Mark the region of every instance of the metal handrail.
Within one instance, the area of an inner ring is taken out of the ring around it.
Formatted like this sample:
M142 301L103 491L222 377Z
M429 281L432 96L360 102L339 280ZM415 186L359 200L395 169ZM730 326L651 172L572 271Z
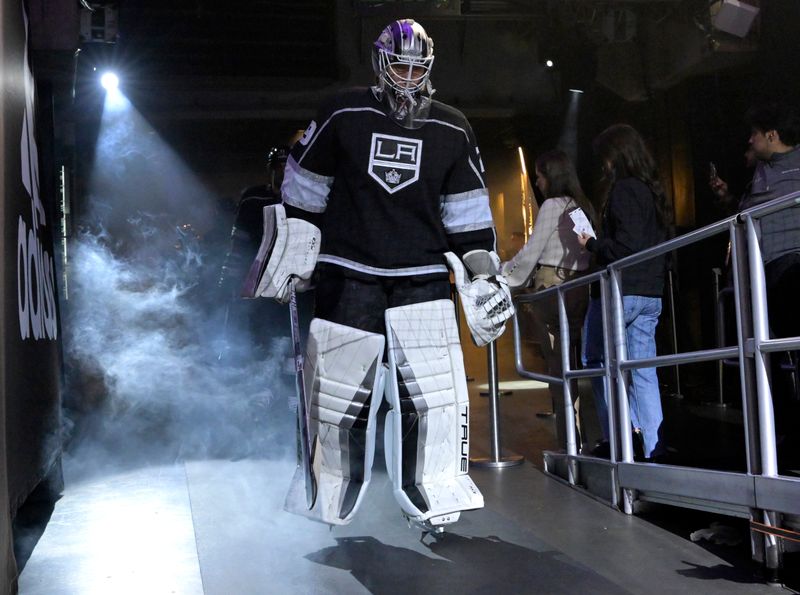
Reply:
M730 222L736 219L736 215L724 219L666 241L615 261L607 266L609 273L613 270L617 270L634 265L689 245L701 240L718 234L728 230Z
M760 345L761 350L765 352L791 351L800 349L800 337L798 338L792 338L770 339L762 341Z
M764 271L757 231L757 219L784 209L800 205L800 192L793 192L613 262L604 269L538 292L515 296L515 304L519 305L554 298L558 300L562 335L568 330L565 326L564 296L566 292L599 281L602 292L604 347L604 367L595 369L569 370L569 362L562 350L563 377L558 378L525 370L521 360L519 321L515 318L515 353L517 357L517 372L525 377L568 386L570 380L602 376L607 386L611 442L611 462L632 463L632 446L630 432L619 429L630 427L630 413L627 399L626 372L636 368L672 366L681 364L736 358L739 363L748 469L744 475L778 479L775 446L774 421L766 356L772 352L800 349L800 337L769 339L766 323L767 317ZM622 312L622 272L626 268L725 232L729 234L732 243L733 279L737 345L688 352L676 353L635 360L628 360ZM575 423L574 415L570 416L571 403L565 398L564 406L568 424ZM568 444L568 459L572 462L583 458L575 455L574 444ZM637 496L625 493L625 511L631 512L630 502ZM615 452L617 445L616 433L623 449L619 458ZM568 351L568 345L562 340L562 349ZM626 468L646 469L640 466L632 465ZM615 475L614 486L629 485L617 483Z
M558 285L553 286L542 290L531 293L518 294L514 296L514 301L518 303L525 303L540 300L549 295L554 295L558 290L567 291L597 281L604 279L606 275L605 270L599 270L593 272L584 274L576 278Z
M513 301L518 309L520 304L531 303L553 297L557 300L559 327L561 338L561 361L562 374L561 378L526 370L522 361L521 335L518 315L514 315L514 335L515 367L518 374L523 377L562 386L564 417L566 433L566 450L570 460L568 466L569 484L575 484L577 480L577 468L574 461L578 453L577 432L577 424L572 401L570 381L577 378L608 377L611 372L610 363L607 357L604 361L604 366L599 368L572 370L570 364L569 324L566 309L565 297L566 293L575 289L586 288L593 283L601 283L601 303L607 302L607 274L605 270L584 274L577 278L537 292L517 295ZM616 407L609 402L608 415L611 463L616 460L616 432L614 422ZM604 313L604 345L608 344L606 317ZM617 492L615 476L613 494ZM616 496L613 502L616 506Z
M754 353L745 353L742 329L741 310L737 302L737 322L738 346L727 347L632 360L627 359L623 336L617 338L617 369L621 371L647 367L655 367L685 363L725 359L737 355L742 369L746 357L754 357L756 369L756 391L761 460L760 474L766 477L777 477L777 462L775 454L775 433L769 372L764 356L771 352L800 349L800 337L769 339L764 269L756 226L756 220L765 216L800 204L800 190L745 210L740 213L616 261L607 267L614 294L612 305L617 335L625 328L620 323L622 297L620 276L622 269L645 261L720 233L727 228L735 245L735 227L745 227L751 290ZM623 461L630 461L626 437L623 432ZM734 293L738 292L741 281L734 267ZM623 397L626 392L625 382L620 380L618 391ZM622 398L622 418L627 408L626 399ZM742 378L743 401L746 399L744 378ZM620 419L621 428L625 426L626 419ZM742 258L735 249L734 259Z
M758 205L749 208L742 211L735 216L738 223L743 223L746 217L757 219L769 214L779 211L793 204L800 204L800 191L796 191L789 194L779 197Z
M586 274L558 285L532 293L516 294L513 298L515 309L519 312L519 305L543 300L549 297L555 297L566 292L605 279L606 273L602 270ZM515 369L520 376L527 378L552 384L564 384L565 379L531 371L526 369L522 360L521 337L518 315L513 316L514 332ZM604 376L603 368L575 371L565 370L567 379L585 377ZM562 343L562 351L564 347Z
M750 208L731 216L623 258L609 264L605 271L597 271L549 288L533 293L518 295L514 297L515 304L535 302L602 279L613 271L623 269L730 230L732 223L742 223L748 218L756 219L778 211L793 204L800 204L800 190ZM626 370L641 367L656 367L690 362L709 361L723 359L737 355L739 347L731 347L697 351L683 354L674 354L639 360L627 360L619 363L619 367ZM762 341L763 352L771 352L800 348L800 338L796 339L766 339ZM524 370L518 356L517 372L526 377L549 382L563 382L563 379ZM519 354L518 343L519 333L518 322L515 316L515 353ZM597 375L581 369L580 374L573 375L574 371L569 372L570 377L591 377ZM681 359L684 354L688 359Z
M534 380L550 383L563 383L563 379L527 370L522 361L521 333L519 327L518 313L513 316L515 365L516 371L520 376Z
M619 363L619 369L626 370L640 368L661 367L687 363L697 363L707 361L726 359L738 356L739 346L729 347L717 348L657 356L652 358L629 359Z
M800 190L750 208L735 215L614 262L606 268L613 296L608 303L614 328L618 415L612 418L621 433L622 459L617 468L625 512L632 512L637 490L664 492L665 486L675 485L672 502L689 502L693 497L691 486L675 484L692 468L631 465L630 415L625 371L643 367L653 367L728 358L738 356L747 472L727 474L744 480L737 483L721 476L718 486L740 487L728 494L724 489L718 494L703 494L698 497L708 502L734 504L746 497L751 515L759 515L765 525L778 526L780 517L775 511L798 513L794 490L788 485L794 481L779 475L769 358L771 352L800 349L800 336L770 340L764 263L762 258L758 219L785 209L800 206ZM731 242L731 250L737 345L628 361L623 319L621 274L623 269L715 235L727 229ZM774 539L768 536L760 543L752 541L753 553L765 560L771 569L780 565L780 550ZM780 494L773 498L767 492L768 487L782 486ZM606 344L606 362L612 353ZM609 406L615 400L609 397Z

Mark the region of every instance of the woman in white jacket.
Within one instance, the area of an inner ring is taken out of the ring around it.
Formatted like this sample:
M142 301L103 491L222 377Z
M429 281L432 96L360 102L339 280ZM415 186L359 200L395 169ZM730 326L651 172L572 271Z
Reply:
M512 290L528 289L539 291L568 281L586 272L590 265L591 255L578 241L578 235L573 229L575 224L570 214L578 209L582 209L590 223L595 221L595 211L582 190L574 166L567 155L562 150L553 150L540 155L535 163L536 184L545 199L536 218L533 232L526 244L511 260L502 264L502 272ZM552 298L538 301L530 305L536 336L540 344L549 375L558 377L562 375L560 335L556 300ZM569 291L565 296L570 332L570 346L580 346L580 333L588 301L588 287ZM551 385L550 390L557 423L557 438L560 448L564 448L566 441L563 395L560 385Z

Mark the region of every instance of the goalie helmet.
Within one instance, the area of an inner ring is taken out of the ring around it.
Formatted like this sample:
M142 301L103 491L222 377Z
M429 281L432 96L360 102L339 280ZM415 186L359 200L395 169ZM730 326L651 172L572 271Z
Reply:
M433 51L433 41L420 24L411 19L395 20L383 30L374 44L372 55L373 68L377 81L374 90L379 99L386 98L390 106L392 118L403 127L413 129L421 127L430 109L431 97L434 92L429 79L434 58Z

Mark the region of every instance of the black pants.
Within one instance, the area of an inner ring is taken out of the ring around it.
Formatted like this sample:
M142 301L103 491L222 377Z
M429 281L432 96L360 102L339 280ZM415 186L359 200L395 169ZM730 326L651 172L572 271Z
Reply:
M450 288L449 277L440 274L411 277L381 277L352 274L337 267L320 267L316 284L314 315L319 318L374 333L385 334L385 324L384 313L387 308L450 298Z
M779 450L778 455L779 468L796 468L800 463L800 438L795 430L800 414L800 397L797 386L792 382L791 367L796 366L800 351L794 351L790 360L785 352L776 352L771 355L773 401ZM765 272L770 326L772 336L779 338L800 336L800 315L797 304L800 293L800 253L792 253L765 264Z
M800 336L800 315L797 301L800 297L800 253L793 253L781 257L766 264L765 269L770 326L775 338Z

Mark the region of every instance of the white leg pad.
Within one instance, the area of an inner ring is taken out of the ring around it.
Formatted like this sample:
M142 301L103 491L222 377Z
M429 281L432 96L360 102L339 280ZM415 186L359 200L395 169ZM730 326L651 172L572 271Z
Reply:
M414 521L442 525L457 521L460 511L481 508L484 504L482 494L468 475L469 453L469 405L466 378L453 303L447 299L387 309L386 313L389 371L386 382L386 396L392 409L387 413L385 436L386 461L396 497L405 515Z
M384 336L315 318L311 323L304 365L304 369L309 418L309 438L311 442L312 468L317 483L317 496L313 507L309 510L306 504L303 471L298 467L287 495L285 509L332 525L348 524L359 507L370 479L374 455L376 416L382 397Z

